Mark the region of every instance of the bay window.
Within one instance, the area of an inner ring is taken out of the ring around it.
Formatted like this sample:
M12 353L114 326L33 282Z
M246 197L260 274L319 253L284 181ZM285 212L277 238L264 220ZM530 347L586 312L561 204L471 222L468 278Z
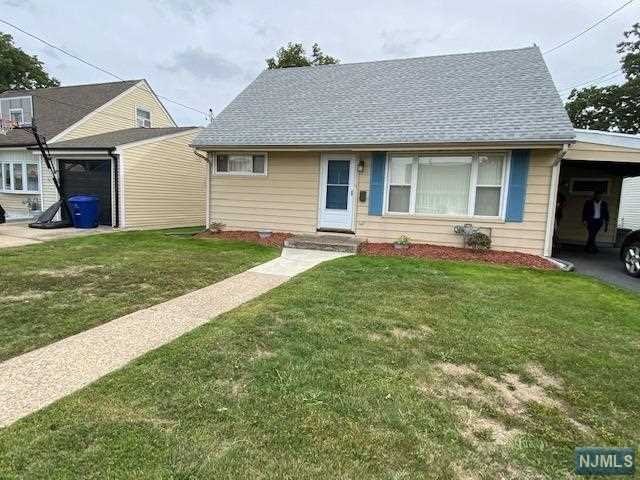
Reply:
M39 167L37 163L25 162L2 162L0 165L0 191L16 193L39 193Z
M506 153L472 153L443 155L422 154L418 155L392 154L389 159L387 189L387 212L423 215L478 216L499 217L502 213L502 204L507 158Z
M215 174L242 175L266 175L266 154L220 154L216 156L215 169Z

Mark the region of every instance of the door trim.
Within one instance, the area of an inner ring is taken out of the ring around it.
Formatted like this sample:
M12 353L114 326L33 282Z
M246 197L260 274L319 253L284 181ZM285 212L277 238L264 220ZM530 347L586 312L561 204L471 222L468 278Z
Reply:
M316 229L319 231L334 231L343 233L346 231L355 232L355 226L356 208L354 191L356 187L356 179L357 175L356 162L356 155L349 153L322 153L320 158L319 191L318 200ZM350 164L350 169L349 186L347 204L351 218L348 226L344 226L328 227L321 224L321 217L326 199L327 176L328 160L349 160Z

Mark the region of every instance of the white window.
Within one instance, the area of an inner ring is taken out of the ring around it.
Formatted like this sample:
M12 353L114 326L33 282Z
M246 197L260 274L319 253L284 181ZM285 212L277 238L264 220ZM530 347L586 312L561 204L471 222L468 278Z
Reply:
M609 179L605 178L570 178L570 192L577 195L583 195L590 196L597 192L603 195L609 195Z
M435 155L425 154L416 155L392 154L389 159L387 190L387 212L424 215L477 216L498 217L502 216L502 209L507 158L506 153L471 153L467 154Z
M138 107L136 110L136 123L138 127L147 128L151 128L151 115L150 111L144 108Z
M18 125L23 125L24 123L24 113L22 108L16 108L14 109L10 109L10 117L11 121Z
M215 174L240 175L266 175L267 159L265 154L220 154L216 156L215 169Z
M25 162L4 162L0 164L0 191L18 193L39 193L39 167L37 163Z

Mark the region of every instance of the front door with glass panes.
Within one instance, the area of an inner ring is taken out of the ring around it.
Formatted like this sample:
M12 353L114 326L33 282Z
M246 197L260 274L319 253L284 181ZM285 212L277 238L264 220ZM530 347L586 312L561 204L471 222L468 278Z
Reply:
M321 170L319 212L318 228L325 230L340 230L353 231L353 196L355 177L355 159L353 155L343 154L328 154L321 157Z

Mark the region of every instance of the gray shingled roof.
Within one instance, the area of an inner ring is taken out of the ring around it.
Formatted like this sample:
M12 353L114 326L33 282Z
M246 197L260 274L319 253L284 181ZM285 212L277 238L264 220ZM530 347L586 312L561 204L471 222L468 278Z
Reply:
M197 129L199 127L167 127L163 128L133 128L120 130L58 142L49 145L50 150L63 149L110 149L119 146L135 142Z
M472 142L564 141L574 139L573 129L539 49L532 47L521 49L336 65L265 70L220 113L213 123L202 131L193 142L195 146L276 146L430 144Z
M19 96L32 96L34 113L37 123L38 131L48 139L52 138L81 119L94 110L138 83L140 80L124 81L105 83L58 87L29 90L12 90L1 92L0 98ZM16 129L11 131L5 136L0 136L0 147L21 146L36 144L32 134L26 130Z

